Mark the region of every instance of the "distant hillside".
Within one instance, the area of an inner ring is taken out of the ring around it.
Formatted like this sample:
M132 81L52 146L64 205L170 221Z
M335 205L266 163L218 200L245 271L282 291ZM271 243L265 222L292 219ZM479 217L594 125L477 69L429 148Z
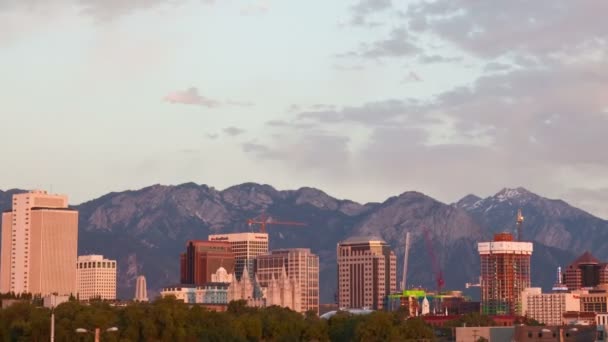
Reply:
M337 242L352 236L379 235L391 244L398 256L400 277L405 232L411 232L413 236L408 277L408 284L435 287L432 267L422 232L428 229L433 247L444 273L447 288L462 289L465 282L475 281L479 275L479 258L476 251L476 242L490 238L495 231L513 231L517 208L522 207L525 217L524 234L536 242L532 262L533 284L549 288L555 280L555 268L570 262L587 248L600 258L608 259L608 251L601 245L608 232L608 222L570 206L563 201L546 199L523 189L505 189L485 200L471 194L453 205L444 204L418 192L406 192L380 203L360 204L352 201L336 199L317 189L303 188L297 190L279 191L268 185L245 183L221 191L205 185L189 183L176 186L153 185L139 190L111 193L75 207L80 211L79 254L98 253L119 260L119 297L132 298L135 278L138 274L146 275L151 293L157 292L163 285L178 281L179 255L188 239L205 239L209 233L248 231L246 220L264 213L273 218L307 222L306 227L289 227L275 226L269 228L271 248L308 247L321 257L321 302L333 301L336 282L335 250ZM0 192L0 209L9 209L13 191Z

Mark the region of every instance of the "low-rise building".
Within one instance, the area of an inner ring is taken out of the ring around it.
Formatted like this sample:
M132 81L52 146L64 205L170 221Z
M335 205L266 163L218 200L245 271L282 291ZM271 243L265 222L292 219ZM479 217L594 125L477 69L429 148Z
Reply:
M69 301L70 296L64 295L48 295L44 297L43 298L43 307L48 308L54 308L60 305L61 304Z
M592 290L587 293L581 295L580 302L580 310L587 312L596 312L603 313L608 312L608 285L602 285L597 288Z
M228 304L228 290L229 284L225 283L208 283L202 286L198 286L187 284L180 284L164 287L161 292L161 297L166 298L164 297L172 296L179 300L189 304Z
M496 342L515 341L513 338L515 329L512 327L457 327L455 330L456 337L455 341L458 342L479 341L480 339L484 339L491 342Z
M563 318L562 325L594 325L596 320L596 313L591 312L572 311L574 312L567 312L563 314Z
M603 327L598 327L594 325L559 325L557 326L514 326L514 332L513 341L522 342L554 341L555 342L587 342L604 341L604 332ZM500 340L503 341L511 341L509 340Z
M569 293L562 292L558 293L542 293L541 288L526 288L522 293L522 298L521 315L531 318L543 324L550 325L561 325L563 318L563 313L571 311L579 311L581 302L581 293L577 292Z

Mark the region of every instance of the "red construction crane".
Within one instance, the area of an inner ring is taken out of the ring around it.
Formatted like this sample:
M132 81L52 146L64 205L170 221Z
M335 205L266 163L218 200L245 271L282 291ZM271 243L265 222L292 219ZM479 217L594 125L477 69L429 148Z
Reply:
M440 293L443 288L445 284L442 271L435 254L432 242L430 236L429 230L425 228L424 231L424 236L427 250L431 259L434 274L438 293Z
M259 225L260 227L260 232L262 233L266 233L266 226L269 225L274 225L297 226L306 226L306 223L289 221L275 221L271 219L273 218L268 218L264 215L262 215L261 218L257 219L248 219L247 222L249 226L250 227L255 224Z

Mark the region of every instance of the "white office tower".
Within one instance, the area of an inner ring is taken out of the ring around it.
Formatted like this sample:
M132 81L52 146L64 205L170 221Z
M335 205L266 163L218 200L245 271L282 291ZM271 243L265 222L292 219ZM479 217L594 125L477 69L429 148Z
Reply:
M254 233L248 232L246 233L215 234L209 235L208 241L221 241L230 243L235 259L235 275L237 280L241 280L244 267L248 268L250 280L255 278L255 260L257 256L267 254L269 241L267 233Z
M148 301L146 280L145 276L141 275L137 277L136 282L135 296L134 300L137 301L142 302L146 302Z
M92 299L112 300L116 300L116 285L117 269L115 260L104 259L103 255L87 255L83 256L79 256L77 262L77 287L78 299L85 301Z

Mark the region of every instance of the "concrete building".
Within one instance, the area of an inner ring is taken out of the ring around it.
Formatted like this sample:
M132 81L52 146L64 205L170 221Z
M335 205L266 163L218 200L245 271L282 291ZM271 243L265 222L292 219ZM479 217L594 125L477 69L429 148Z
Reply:
M231 246L235 259L235 273L237 280L241 279L243 270L246 265L249 272L249 277L254 278L255 262L255 258L260 255L268 254L268 233L258 233L246 232L248 233L218 234L209 235L209 241L216 241L229 242Z
M562 325L591 325L595 324L596 320L596 313L592 312L572 311L564 313L563 318Z
M521 295L523 290L530 287L530 259L534 248L531 242L519 242L513 241L513 236L509 233L500 233L495 235L494 241L478 243L478 250L481 260L481 297L482 313L492 315L511 315L521 312Z
M51 309L55 308L61 304L65 303L69 301L70 296L64 295L55 295L51 294L43 297L43 307Z
M563 320L563 314L570 311L576 311L580 310L580 293L542 293L542 288L528 288L523 291L522 296L521 315L534 319L539 322L546 325L561 325Z
M230 274L234 273L235 263L235 257L231 249L231 245L229 242L215 241L190 240L186 246L186 252L180 255L180 282L183 284L192 284L198 286L211 282L211 277L219 268L223 268Z
M598 327L594 325L574 325L542 326L527 326L519 325L514 327L514 335L512 341L523 342L553 341L556 342L586 342L605 341L603 327ZM498 340L501 341L511 341L509 340Z
M396 291L396 256L387 243L381 239L365 237L367 238L353 238L337 243L338 283L338 303L340 308L371 308L378 311L383 308L385 297Z
M580 311L584 312L603 313L608 313L608 285L600 285L598 288L589 290L585 293L580 295Z
M319 307L319 257L306 248L294 248L271 251L270 254L258 256L256 262L256 275L261 287L268 287L272 279L280 279L285 270L289 279L297 281L299 284L301 311L304 312L312 310L318 313Z
M468 342L470 341L475 342L484 339L490 342L499 342L520 341L513 339L515 332L514 327L455 327L455 342Z
M116 260L104 259L103 255L86 255L84 256L79 256L77 260L77 296L79 300L101 299L106 300L116 300L116 285L117 273Z
M600 261L587 251L583 254L567 267L563 275L563 283L569 290L590 289L602 284L608 284L608 264Z
M142 302L146 302L148 301L147 292L147 285L145 276L141 275L136 278L135 295L134 300L137 301Z
M78 231L78 212L68 208L68 197L63 195L51 195L44 191L37 190L30 192L12 195L12 210L2 213L2 241L0 261L0 292L28 293L44 296L54 293L61 295L76 294L76 270Z

